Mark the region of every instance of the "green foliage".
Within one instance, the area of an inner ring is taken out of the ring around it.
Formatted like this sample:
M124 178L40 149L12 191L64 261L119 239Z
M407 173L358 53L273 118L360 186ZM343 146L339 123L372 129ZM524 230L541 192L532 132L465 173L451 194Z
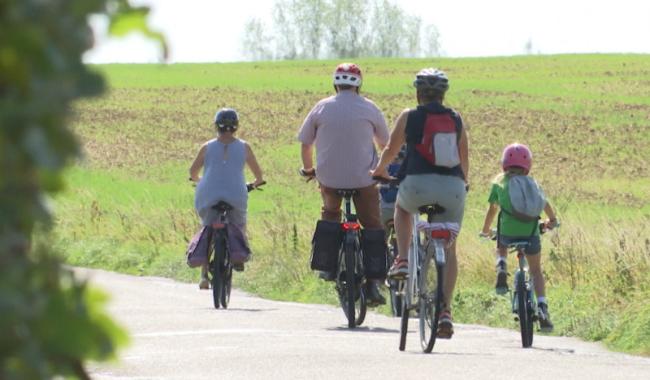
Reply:
M0 324L0 379L52 378L59 375L87 378L82 362L89 359L101 360L110 357L117 345L125 341L124 333L103 313L104 297L73 277L70 271L63 269L47 242L40 246L31 242L31 236L46 233L40 229L34 233L34 225L48 226L51 218L46 193L55 193L63 188L62 169L79 154L78 142L68 126L72 102L77 99L100 94L104 88L104 81L98 73L88 70L81 60L81 54L93 45L93 37L86 18L93 13L108 13L120 34L134 28L147 33L144 8L132 9L126 0L8 0L0 2L0 172ZM130 16L131 22L119 21Z

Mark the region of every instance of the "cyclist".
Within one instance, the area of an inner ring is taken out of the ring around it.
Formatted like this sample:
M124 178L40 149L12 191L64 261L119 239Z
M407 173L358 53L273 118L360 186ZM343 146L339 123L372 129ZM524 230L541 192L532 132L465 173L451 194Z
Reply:
M419 70L413 83L416 90L417 108L405 110L398 116L387 147L383 151L377 168L372 172L373 176L388 177L387 166L398 153L403 143L407 146L403 172L405 176L399 187L395 211L395 228L397 236L398 255L389 271L389 277L402 280L408 273L408 249L413 226L413 214L417 213L420 206L436 203L446 209L443 213L435 215L434 221L462 223L466 193L469 166L468 159L468 136L460 115L455 111L443 105L444 97L449 87L448 77L443 71L432 68ZM455 242L449 247L444 279L444 309L441 313L438 335L441 338L450 338L453 333L451 302L457 275L456 247Z
M323 202L321 217L324 221L340 222L342 198L336 193L335 189L358 189L361 193L353 199L359 221L365 230L383 230L380 215L378 189L369 174L370 169L377 163L376 143L382 150L388 140L389 132L382 112L374 103L359 94L359 90L362 83L362 72L355 63L343 63L338 65L333 74L333 84L336 94L321 100L313 107L305 119L299 131L298 139L301 143L302 171L306 174L314 173L319 183ZM369 305L385 304L385 300L377 288L384 278L372 278L367 284L367 290ZM321 277L327 280L334 280L334 273L321 273ZM316 171L313 164L313 151L316 146Z
M526 248L526 255L537 298L540 324L540 329L545 332L553 331L553 325L550 319L547 300L545 294L545 283L541 266L541 244L537 219L528 222L520 220L509 210L513 209L509 192L509 178L515 176L528 176L532 163L532 153L526 145L514 143L505 148L502 155L502 164L503 172L496 176L493 182L488 200L490 204L485 219L481 236L490 236L492 222L500 209L504 211L499 218L496 255L497 259L496 267L497 279L495 288L498 294L505 294L508 290L506 261L508 252L507 248L509 243L515 241L526 241L530 243ZM556 215L551 205L546 201L543 207L548 219L545 226L551 230L557 225Z
M190 179L198 183L195 195L195 207L203 225L208 226L217 219L218 215L211 207L220 201L225 201L234 207L229 214L229 222L237 224L245 231L248 193L244 175L244 167L246 163L256 178L252 185L256 187L264 182L262 171L250 146L247 142L234 136L239 124L239 118L237 112L230 108L222 108L215 113L214 122L218 137L204 142L190 168ZM201 273L200 289L209 289L208 268L204 264ZM234 269L241 271L244 263L234 265ZM203 169L203 176L199 177L200 170Z

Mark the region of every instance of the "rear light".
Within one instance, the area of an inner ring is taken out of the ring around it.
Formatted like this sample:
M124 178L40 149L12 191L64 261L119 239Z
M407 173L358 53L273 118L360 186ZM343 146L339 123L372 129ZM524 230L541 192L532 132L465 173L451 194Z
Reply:
M225 228L225 224L221 223L213 223L212 226L213 229L221 229Z
M343 223L342 224L342 229L345 231L356 231L360 230L361 227L359 223L355 222L345 222Z
M451 234L449 230L432 230L430 236L435 239L442 239L449 240L451 236Z

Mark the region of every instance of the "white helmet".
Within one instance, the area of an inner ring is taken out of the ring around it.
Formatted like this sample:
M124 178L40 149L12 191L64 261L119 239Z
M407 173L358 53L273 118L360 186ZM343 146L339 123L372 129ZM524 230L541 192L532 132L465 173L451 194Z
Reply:
M416 78L413 83L414 87L415 87L419 90L444 94L448 90L449 86L449 81L447 75L442 71L438 69L434 68L426 68L421 70L416 74Z
M362 74L360 68L356 64L352 63L343 63L338 65L333 75L333 84L336 85L352 85L350 86L360 87L362 82Z

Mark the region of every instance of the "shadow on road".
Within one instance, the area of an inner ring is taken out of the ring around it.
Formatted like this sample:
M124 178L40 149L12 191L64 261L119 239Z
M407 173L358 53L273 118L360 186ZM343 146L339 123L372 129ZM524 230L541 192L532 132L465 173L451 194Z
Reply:
M328 328L325 330L332 331L343 331L356 332L377 333L399 333L399 329L389 329L378 327L372 327L362 326L351 329L346 326L335 327Z
M265 312L276 311L279 309L273 308L266 309L252 308L233 308L221 309L207 308L208 310L226 312L240 312L238 311L245 312L249 312L253 313L260 312Z

